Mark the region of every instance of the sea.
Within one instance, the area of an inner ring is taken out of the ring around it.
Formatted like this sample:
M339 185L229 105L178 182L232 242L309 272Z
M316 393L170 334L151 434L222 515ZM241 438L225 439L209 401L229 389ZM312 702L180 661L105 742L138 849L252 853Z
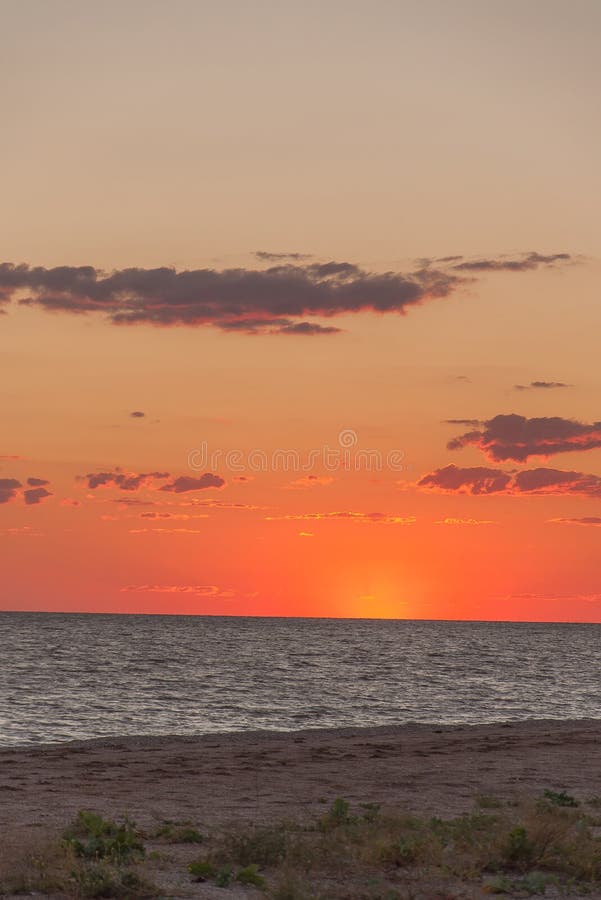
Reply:
M532 719L601 718L601 625L464 622L31 613L0 613L0 746L29 745L122 735L195 735L217 732L371 726L416 723L472 724Z

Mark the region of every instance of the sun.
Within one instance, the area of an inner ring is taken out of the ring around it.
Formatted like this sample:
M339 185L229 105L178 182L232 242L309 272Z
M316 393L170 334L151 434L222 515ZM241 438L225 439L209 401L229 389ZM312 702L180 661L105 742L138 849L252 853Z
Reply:
M365 618L388 619L407 618L406 604L399 598L393 598L382 593L367 593L358 595L351 599L352 613L352 617Z

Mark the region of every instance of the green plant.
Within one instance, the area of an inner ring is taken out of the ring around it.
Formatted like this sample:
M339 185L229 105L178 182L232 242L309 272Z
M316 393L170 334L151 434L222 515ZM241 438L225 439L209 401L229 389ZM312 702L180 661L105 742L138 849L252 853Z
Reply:
M380 804L376 803L362 803L361 806L364 811L363 814L363 820L371 824L375 822L380 812L381 808Z
M551 803L557 806L564 807L575 807L579 806L579 802L575 798L564 791L558 792L548 789L544 789L544 798Z
M263 888L266 886L266 881L262 876L258 874L258 865L252 864L242 869L240 869L236 875L236 881L244 885L251 885L256 887Z
M525 875L517 883L519 890L529 894L544 894L549 883L554 880L548 875L541 872L535 871Z
M534 848L532 842L529 838L526 828L519 824L510 831L507 840L506 853L506 857L510 864L520 865L531 862Z
M246 830L239 828L230 831L223 835L218 856L220 862L232 862L244 867L254 864L265 867L278 865L285 857L289 849L291 830L284 826L260 826Z
M513 891L512 883L508 877L504 875L497 877L486 883L483 888L484 892L492 894L509 894Z
M349 815L350 808L348 802L341 798L337 798L333 802L329 810L321 817L319 825L322 830L328 830L351 824L356 820Z
M194 878L194 880L202 882L215 877L216 873L215 866L210 862L206 860L199 860L189 864L188 870Z
M225 866L217 872L215 876L215 882L216 886L221 887L227 887L231 884L233 876L232 870L230 866Z
M133 898L144 898L156 896L156 889L138 876L135 872L119 870L105 863L93 863L89 862L73 870L70 877L77 892L76 896L87 898L124 898L124 900L133 900Z
M384 847L381 852L381 856L382 862L399 867L406 866L416 861L418 854L419 846L417 838L410 835L401 837Z
M64 833L63 837L66 844L72 848L76 856L88 859L105 859L118 863L129 863L144 856L145 848L140 836L132 823L127 820L120 823L104 819L98 814L80 810L74 823Z
M172 823L167 823L158 829L155 833L156 838L163 840L167 843L178 844L202 843L205 837L195 828L191 826L177 826Z

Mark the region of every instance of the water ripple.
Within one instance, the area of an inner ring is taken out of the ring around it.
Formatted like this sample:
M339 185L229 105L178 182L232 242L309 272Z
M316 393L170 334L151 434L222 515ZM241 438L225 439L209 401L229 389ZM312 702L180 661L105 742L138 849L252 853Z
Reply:
M475 723L532 718L601 717L598 685L601 668L601 625L278 619L0 613L0 745L48 742L126 734L197 734L219 731L397 724L405 722Z

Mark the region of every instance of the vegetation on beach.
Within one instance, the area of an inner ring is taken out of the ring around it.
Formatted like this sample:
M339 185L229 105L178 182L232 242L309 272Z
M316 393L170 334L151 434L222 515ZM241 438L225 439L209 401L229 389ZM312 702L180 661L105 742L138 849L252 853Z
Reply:
M299 900L352 897L386 900L455 895L444 892L464 885L473 886L477 893L530 895L543 894L552 884L564 889L589 888L601 885L601 840L596 834L597 816L576 810L579 804L566 794L547 791L541 799L520 804L504 804L491 798L469 814L451 819L429 818L382 810L375 804L364 804L355 809L338 797L323 816L311 824L286 823L229 829L213 837L210 849L190 866L191 874L201 880L209 880L225 866L253 866L266 880L265 894L275 900Z
M165 822L150 836L169 844L201 844L204 840L204 836L198 829L189 824L180 824L172 822Z
M366 804L354 807L339 797L315 820L308 823L242 824L205 834L190 823L165 823L146 834L127 819L116 823L91 812L81 812L60 838L4 860L0 870L0 894L38 893L61 897L98 897L135 898L186 897L198 882L222 888L225 894L247 892L277 900L329 900L358 897L367 900L414 900L437 897L499 895L532 896L552 890L568 895L601 887L601 838L597 833L601 825L594 800L583 805L565 793L546 790L541 798L515 804L488 797L479 797L472 812L453 818L428 818ZM202 853L195 851L191 844L202 844ZM157 849L168 844L169 854Z
M144 844L133 823L126 819L120 823L104 819L99 814L80 810L75 821L63 834L64 843L73 850L76 857L93 860L104 859L116 864L130 863L142 858L145 853Z

